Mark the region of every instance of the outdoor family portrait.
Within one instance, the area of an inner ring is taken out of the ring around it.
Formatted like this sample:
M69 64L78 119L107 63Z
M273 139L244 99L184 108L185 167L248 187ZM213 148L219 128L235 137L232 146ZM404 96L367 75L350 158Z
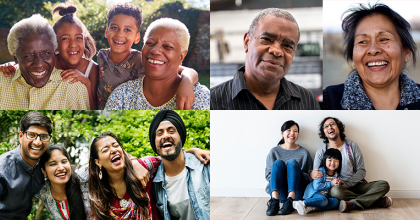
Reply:
M97 0L36 1L28 1L22 12L10 14L16 7L20 7L18 2L0 3L4 19L0 25L2 34L1 38L8 46L1 48L0 64L0 109L7 110L42 109L93 110L176 110L210 110L208 42L209 34L209 8L191 5L186 1L166 1L162 0L152 1L140 0L128 2Z
M0 219L210 219L210 115L209 111L181 111L177 112L170 110L148 111L1 111L0 142Z

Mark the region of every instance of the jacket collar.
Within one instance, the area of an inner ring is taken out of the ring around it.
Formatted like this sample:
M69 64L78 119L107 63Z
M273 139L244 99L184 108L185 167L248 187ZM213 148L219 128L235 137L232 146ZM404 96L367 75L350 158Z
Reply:
M189 170L193 169L192 170L196 169L199 164L193 162L192 158L190 157L195 157L195 155L190 154L183 151L184 154L185 166ZM165 176L164 166L163 161L158 168L155 178L154 177L153 182L164 182Z
M374 108L372 102L366 94L362 85L360 77L357 71L356 71L345 81L344 86L344 90L343 97L341 101L341 105L343 109L362 110L373 110ZM403 73L401 73L399 79L401 94L399 106L403 106L420 101L420 89L415 82Z

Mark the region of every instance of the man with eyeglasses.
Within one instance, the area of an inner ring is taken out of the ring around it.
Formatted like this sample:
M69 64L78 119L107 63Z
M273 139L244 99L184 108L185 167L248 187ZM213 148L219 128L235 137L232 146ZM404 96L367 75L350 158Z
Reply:
M51 120L43 114L38 112L29 112L21 119L20 124L19 140L20 144L17 148L1 155L0 156L0 219L26 219L30 213L32 205L32 198L41 188L44 184L44 177L39 166L38 161L47 148L51 139L52 127Z
M321 148L317 150L314 160L314 168L319 168L324 154L327 149L332 148L340 150L342 157L342 164L341 177L340 181L341 185L334 186L330 189L329 196L340 199L339 212L348 212L354 209L363 210L370 207L380 207L387 208L392 206L392 199L386 195L389 191L390 187L387 181L379 180L381 181L368 182L364 179L366 175L366 171L364 165L363 155L358 145L354 142L346 138L344 124L336 118L332 117L327 117L319 124L319 137L323 140L324 144ZM323 174L316 169L315 169L310 173L311 179L316 179L322 177Z

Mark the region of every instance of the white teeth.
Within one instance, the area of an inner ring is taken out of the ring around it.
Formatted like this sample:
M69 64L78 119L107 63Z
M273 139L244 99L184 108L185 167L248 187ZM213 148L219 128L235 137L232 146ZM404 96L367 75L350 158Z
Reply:
M120 155L118 155L114 156L111 160L112 161L114 161L121 158Z
M46 71L46 70L42 72L31 72L32 74L38 76L42 76Z
M379 62L371 62L367 64L369 67L376 66L380 66L385 65L389 62L385 61L381 61Z
M164 146L171 145L171 143L169 142L167 142L162 145Z
M114 41L114 42L119 44L123 44L125 42Z
M62 173L55 176L59 177L67 175L65 174L67 173Z
M73 55L74 55L78 53L79 52L68 52Z
M157 64L164 64L164 62L156 60L148 59L149 64L150 63Z
M30 149L36 150L37 150L37 151L41 149L41 148L30 147L32 148Z

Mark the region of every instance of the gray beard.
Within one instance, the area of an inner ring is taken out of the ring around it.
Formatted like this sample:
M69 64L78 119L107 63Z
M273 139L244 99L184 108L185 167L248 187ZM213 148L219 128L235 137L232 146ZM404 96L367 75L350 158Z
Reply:
M181 142L177 142L176 144L175 142L175 152L173 154L169 155L159 155L166 160L171 161L175 160L179 155L182 149L182 145Z

